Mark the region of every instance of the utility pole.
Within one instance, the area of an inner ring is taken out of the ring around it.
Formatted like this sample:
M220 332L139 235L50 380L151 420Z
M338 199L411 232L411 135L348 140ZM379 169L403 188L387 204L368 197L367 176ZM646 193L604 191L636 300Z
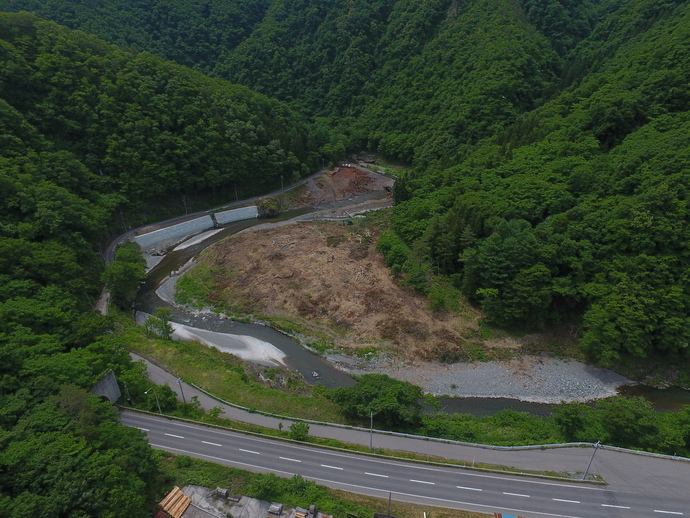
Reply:
M186 216L188 213L186 202L186 197L184 196L183 195L182 200L184 205L185 211Z
M119 211L120 214L123 227L123 231L126 232L127 232L127 229L124 217L122 211Z
M162 415L162 412L159 401L157 397L157 393L155 389L153 387L148 390L144 392L145 395L152 390L154 390L153 391L158 408L160 414Z
M595 455L600 445L600 441L596 441L598 442L595 445L595 449L590 460L586 470L582 478L583 482L586 478L592 463Z
M184 403L186 404L186 400L183 391L182 382L181 377L178 377L177 381L179 386L181 395Z
M370 443L369 448L370 446L370 450L373 450L373 411L374 410L370 411Z
M124 386L126 394L127 401L131 407L132 403L132 402L130 394L126 382L123 381Z

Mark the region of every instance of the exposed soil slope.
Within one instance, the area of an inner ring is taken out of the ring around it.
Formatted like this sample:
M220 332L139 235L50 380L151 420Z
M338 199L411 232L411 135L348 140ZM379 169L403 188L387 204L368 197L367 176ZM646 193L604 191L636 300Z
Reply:
M466 356L462 351L477 346L479 313L468 307L462 316L431 312L426 298L401 285L386 266L381 255L374 249L381 226L350 218L360 212L391 205L391 199L385 195L385 186L392 186L393 180L356 166L338 168L309 182L307 190L301 195L299 203L324 205L369 192L381 192L383 197L340 208L330 207L308 215L303 219L347 218L352 224L342 221L298 222L276 227L258 226L215 245L201 260L211 264L219 276L215 296L260 314L301 319L311 327L331 336L336 346L350 349L382 347L409 361L439 358L452 349L458 357Z
M482 313L467 305L455 315L430 311L427 299L405 287L393 276L375 247L383 223L367 222L352 216L374 209L391 206L391 199L385 195L384 186L392 186L392 180L358 167L347 167L312 180L298 198L291 199L292 206L319 205L320 209L295 220L253 227L209 248L198 261L212 266L216 283L213 296L243 311L303 321L314 336L328 336L336 346L352 352L369 353L373 347L380 351L379 355L360 354L360 359L332 354L332 360L353 373L380 372L415 383L428 392L464 396L507 397L546 402L581 400L610 396L627 380L603 369L593 369L577 362L566 362L530 355L492 363L473 362L444 365L437 360L444 358L468 359L488 350L518 349L527 344L546 343L554 337L540 334L516 338L497 333L491 338L483 338L478 322ZM352 197L345 206L338 202ZM384 195L369 199L374 192ZM352 225L344 224L343 219L352 220Z
M431 358L435 349L452 346L461 346L468 340L464 335L474 336L475 319L435 315L429 310L425 299L401 286L392 276L375 249L376 231L356 223L351 226L327 222L302 222L277 228L241 233L217 245L205 255L203 261L211 263L217 272L225 270L226 276L218 286L223 291L217 295L228 300L239 300L256 312L271 316L300 317L310 325L325 331L333 329L332 336L338 347L353 348L385 345L410 358Z

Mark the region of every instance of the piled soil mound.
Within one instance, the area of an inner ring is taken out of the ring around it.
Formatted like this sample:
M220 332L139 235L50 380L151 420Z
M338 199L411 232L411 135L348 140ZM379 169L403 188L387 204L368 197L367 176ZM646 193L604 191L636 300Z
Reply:
M368 193L385 193L386 188L391 189L394 183L393 178L378 174L368 169L352 163L343 163L332 170L308 181L305 190L302 195L293 201L293 205L299 207L318 207Z

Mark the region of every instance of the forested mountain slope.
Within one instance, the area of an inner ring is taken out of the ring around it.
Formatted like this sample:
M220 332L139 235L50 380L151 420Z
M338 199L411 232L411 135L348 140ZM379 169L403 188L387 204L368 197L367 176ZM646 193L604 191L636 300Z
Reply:
M124 48L133 48L140 51L145 50L172 61L206 73L212 70L218 62L223 60L226 53L248 37L264 16L270 0L154 0L111 0L94 2L89 0L0 0L0 11L28 11L73 29L79 29Z
M621 353L644 355L660 352L685 356L689 332L686 268L685 204L688 91L688 2L677 0L586 1L472 0L395 1L275 0L257 4L159 0L149 16L137 1L79 2L12 0L8 9L34 9L55 19L189 63L288 102L318 123L310 140L302 126L290 127L299 118L271 100L256 101L271 118L278 112L279 126L264 121L266 136L239 123L238 143L229 144L211 119L197 118L195 130L183 135L173 112L157 117L166 104L153 102L140 113L109 112L110 97L126 105L132 98L123 86L126 78L149 70L167 80L147 84L144 97L155 99L170 87L175 68L143 53L127 62L125 50L112 55L98 94L72 87L74 92L37 103L30 89L20 89L11 103L40 130L83 159L91 171L101 170L136 200L145 190L137 178L158 178L172 191L227 186L246 178L209 157L217 155L209 143L214 141L227 156L267 164L266 179L303 172L324 157L334 158L345 149L369 149L414 163L417 172L397 185L394 231L381 246L412 283L427 291L432 263L437 273L447 275L499 325L531 328L575 318L584 349L604 362L614 361ZM32 58L15 48L14 76L21 82ZM78 118L94 121L85 139L79 139ZM196 93L172 96L174 114ZM80 113L76 98L91 99L97 110ZM147 137L147 128L162 128L157 137ZM59 67L57 58L35 67ZM128 29L125 12L137 20ZM233 36L217 37L223 27ZM246 151L259 142L262 151Z
M320 121L309 141L296 116L274 102L242 92L274 122L260 121L266 131L252 131L245 116L233 128L234 143L213 120L193 115L176 116L199 91L188 91L172 66L147 55L112 50L103 72L63 53L31 65L32 57L20 47L11 48L13 76L20 86L64 65L78 69L81 82L95 76L104 83L91 90L65 84L41 94L19 87L9 103L61 147L76 153L90 168L121 184L125 195L138 200L145 190L140 179L156 178L169 191L227 186L244 180L248 164L265 163L267 182L281 174L298 175L325 156L335 158L345 145L354 150L366 148L415 163L417 174L398 183L394 233L381 248L401 252L389 262L406 266L408 277L425 290L419 268L453 276L456 284L501 326L536 327L585 315L580 330L586 350L603 361L612 361L622 352L644 355L660 351L684 356L689 332L685 255L686 116L688 108L688 3L678 0L587 1L434 0L430 2L396 1L276 0L258 4L159 0L149 16L137 1L76 2L12 0L8 9L33 9L67 23L173 57L291 103L299 111ZM134 114L125 109L139 87L150 102ZM230 171L216 151L244 165ZM212 80L198 78L209 92L219 92ZM148 72L158 79L141 83L136 75ZM228 40L216 36L223 27L232 29ZM129 29L125 22L127 9L137 21ZM84 109L76 99L89 100L96 109ZM341 134L339 143L328 135L333 127ZM89 131L80 130L80 120L91 121ZM165 89L178 92L167 99Z
M239 186L243 194L257 193L279 184L281 174L290 179L306 173L321 162L302 120L285 105L224 81L214 80L146 53L122 50L83 33L66 29L26 14L4 16L0 30L1 58L3 62L2 98L25 117L50 144L53 149L72 152L90 171L99 173L103 192L122 194L124 203L136 205L165 196Z
M340 128L352 148L365 146L395 157L424 163L452 163L466 151L466 145L487 137L521 113L533 107L560 82L558 75L566 62L566 54L593 29L605 12L615 9L616 2L601 0L574 1L438 0L423 2L412 0L274 0L252 5L245 1L215 2L156 0L148 13L138 0L108 0L97 4L85 1L51 0L39 3L32 0L5 0L8 10L27 9L65 25L91 32L114 43L126 43L288 102L307 116L329 117L330 126Z
M211 79L147 53L121 50L82 32L72 31L26 13L0 15L0 307L0 516L146 517L157 465L141 431L120 426L114 409L87 391L111 368L135 398L151 387L141 368L132 364L120 334L110 334L113 322L91 311L91 302L98 296L103 263L96 250L104 242L118 210L165 203L174 195L239 186L243 192L261 192L280 183L281 174L289 178L309 172L309 162L322 162L312 151L304 123L285 105L229 83Z
M687 358L690 339L690 301L687 194L690 171L690 13L687 2L638 1L632 2L607 19L574 53L574 63L592 63L574 84L473 151L457 166L432 174L421 173L399 184L395 223L396 239L415 250L419 269L429 260L451 275L467 296L477 301L495 323L512 327L539 327L548 322L560 322L584 313L579 329L584 350L604 363L613 363L622 353L642 357L662 353L672 358Z

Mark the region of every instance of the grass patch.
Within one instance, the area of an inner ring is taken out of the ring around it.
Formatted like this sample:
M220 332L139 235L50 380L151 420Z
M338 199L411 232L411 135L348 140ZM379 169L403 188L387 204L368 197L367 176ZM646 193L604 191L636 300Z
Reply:
M177 280L175 287L176 289L175 294L176 300L181 303L197 309L201 309L209 304L208 295L214 285L214 278L209 265L205 264L200 264L186 273Z
M504 332L495 328L491 327L483 318L479 323L479 329L481 338L485 340L493 339L497 339L504 336Z
M282 390L271 388L257 381L257 377L246 363L234 356L193 342L153 339L147 336L144 329L125 319L120 319L125 341L131 350L150 360L171 373L197 385L220 398L239 405L276 414L334 422L343 422L337 405L314 393L301 393L312 389L304 383L296 385L297 390L290 390L290 383Z
M349 236L345 234L341 234L339 235L331 235L327 236L326 240L327 246L332 247L336 247L348 241L349 240Z
M308 342L307 341L306 346L321 355L323 355L333 349L333 343L330 341L316 340L312 340Z

